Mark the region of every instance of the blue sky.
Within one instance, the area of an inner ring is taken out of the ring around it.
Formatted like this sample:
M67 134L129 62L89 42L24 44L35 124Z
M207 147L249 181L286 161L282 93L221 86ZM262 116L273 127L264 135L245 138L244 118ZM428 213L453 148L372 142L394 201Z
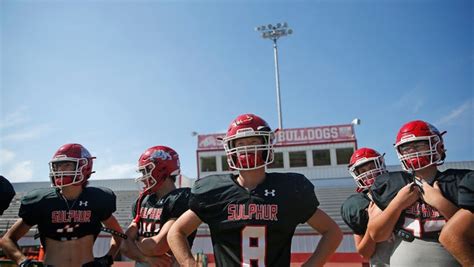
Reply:
M135 170L138 157L148 147L160 144L171 146L180 154L183 174L196 178L196 139L190 132L208 133L223 132L234 117L242 113L255 113L266 119L274 129L278 124L276 102L272 43L262 39L254 29L258 25L287 21L294 31L293 35L279 41L283 127L290 128L350 123L357 116L363 121L356 129L359 146L372 146L385 154L388 165L399 164L392 146L399 127L409 120L424 119L449 132L445 137L449 161L474 160L473 1L216 1L5 1L0 2L1 57L0 98L0 173L15 181L48 180L48 162L56 149L64 143L77 142L83 144L96 158L94 179L116 178L136 176Z

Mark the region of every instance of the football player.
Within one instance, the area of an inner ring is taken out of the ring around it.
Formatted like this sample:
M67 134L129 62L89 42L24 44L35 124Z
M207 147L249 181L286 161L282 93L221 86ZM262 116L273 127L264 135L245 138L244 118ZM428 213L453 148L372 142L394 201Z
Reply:
M0 175L0 215L3 215L4 211L8 208L12 200L15 195L15 192L13 187L9 181L4 177ZM2 244L2 239L0 236L0 247Z
M15 192L13 187L9 181L4 177L0 175L0 215L3 215L3 212L9 207L10 203L15 195Z
M439 239L441 244L464 266L474 266L474 188L474 175L472 172L464 178L459 185L458 204L461 209L457 211L455 215L449 220L442 230Z
M371 196L369 188L378 176L387 172L383 156L375 150L370 148L360 148L353 153L350 160L349 168L349 172L354 179L357 185L357 193L348 197L341 207L341 215L346 224L354 231L354 240L358 253L367 259L370 259L370 266L388 266L390 262L390 256L393 250L393 240L389 240L377 243L373 240L367 232L367 226L369 219L373 218L373 214L374 204L371 200Z
M94 159L86 148L79 144L67 144L62 146L57 150L49 164L52 188L36 189L30 192L22 198L19 213L20 218L9 230L4 236L3 245L3 250L10 259L21 266L29 266L33 265L20 250L17 244L18 240L27 233L32 226L37 225L42 245L45 249L44 266L69 266L73 267L86 266L111 266L114 257L118 251L121 240L118 236L112 236L110 249L104 257L94 258L93 251L93 244L103 225L108 228L118 233L123 233L116 219L112 214L116 208L116 197L110 189L86 186L91 175Z
M138 161L138 171L143 175L137 181L142 182L144 186L140 195L132 208L132 215L134 219L127 230L126 233L128 237L123 244L122 251L125 255L137 262L135 266L165 266L171 264L172 258L166 253L170 250L168 245L167 238L168 231L177 218L187 210L190 193L190 188L181 188L177 189L175 185L176 177L180 176L180 164L178 154L171 148L164 146L155 146L146 150L140 157ZM195 232L188 237L189 246L191 246L195 236Z
M397 240L390 262L391 266L458 266L456 261L441 245L438 240L440 232L446 221L450 219L458 209L456 206L458 182L472 170L459 170L449 169L443 172L438 171L438 166L443 164L446 154L443 139L443 133L439 132L434 126L424 121L416 120L407 123L400 128L396 138L395 149L405 172L394 172L380 175L371 187L373 200L378 205L374 213L381 213L369 222L368 231L373 239L378 242L388 239L394 230L402 239Z
M319 244L304 266L322 266L336 249L342 238L342 234L336 223L318 207L319 203L316 197L313 184L303 175L294 173L265 173L265 166L273 161L273 153L274 134L264 120L254 114L243 114L232 121L223 140L229 166L233 169L239 171L239 175L213 175L196 181L191 191L190 209L181 216L172 227L168 235L168 241L176 258L181 265L192 266L196 264L185 238L190 234L203 222L209 225L214 252L217 266L290 266L291 242L296 226L305 222L323 235Z

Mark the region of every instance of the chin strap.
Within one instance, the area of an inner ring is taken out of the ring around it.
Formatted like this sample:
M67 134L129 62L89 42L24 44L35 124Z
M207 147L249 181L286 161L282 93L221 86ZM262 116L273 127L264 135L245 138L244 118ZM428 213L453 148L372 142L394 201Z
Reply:
M126 239L128 238L126 234L119 232L109 228L103 227L102 226L101 231L109 233L115 236L122 237L120 238Z
M138 198L136 205L136 215L134 219L133 218L133 222L138 223L140 220L140 216L141 204L143 200L143 198L148 194L144 193L146 192L146 190L142 192L141 192Z
M424 194L423 186L421 185L423 185L421 180L417 178L416 177L414 172L413 171L409 171L410 175L412 175L413 181L413 183L411 187L412 191L414 188L414 187L418 187L420 191L420 192Z

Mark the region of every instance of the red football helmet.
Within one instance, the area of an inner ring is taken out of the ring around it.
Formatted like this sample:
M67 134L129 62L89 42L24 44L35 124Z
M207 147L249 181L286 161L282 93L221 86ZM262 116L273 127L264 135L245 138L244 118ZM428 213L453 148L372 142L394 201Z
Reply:
M387 172L386 166L384 160L384 155L382 155L375 150L370 148L360 148L353 153L350 160L350 164L348 166L349 172L354 179L357 185L360 190L364 190L370 187L374 182L376 177L383 173ZM363 165L367 165L366 167Z
M138 161L138 172L142 172L142 176L136 179L137 182L143 182L144 185L143 190L143 194L150 194L155 193L168 177L176 176L180 174L180 166L179 157L176 151L166 146L153 146L155 147L148 148L140 157Z
M396 138L395 148L398 156L402 164L403 169L409 171L416 171L432 165L439 165L443 164L446 155L442 136L447 132L445 131L441 133L432 125L424 121L416 120L407 123L400 128Z
M80 144L65 144L58 149L53 156L52 160L49 162L50 170L50 178L53 186L61 188L66 186L78 184L84 184L93 172L92 170L94 157L92 157L88 150ZM63 170L60 166L68 162L73 164L75 167L70 170Z
M260 168L273 162L273 153L274 133L266 122L261 118L253 114L243 114L233 120L228 129L226 135L223 139L224 148L227 155L227 160L230 168L237 170L251 170ZM236 147L234 142L238 139L249 137L262 137L262 144L252 145L247 145Z

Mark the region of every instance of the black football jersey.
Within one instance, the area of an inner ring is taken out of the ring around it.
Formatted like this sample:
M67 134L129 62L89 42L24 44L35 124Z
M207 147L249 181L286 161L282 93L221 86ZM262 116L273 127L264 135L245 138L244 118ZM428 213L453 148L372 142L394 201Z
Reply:
M345 200L341 207L341 216L345 223L352 229L355 234L360 235L364 235L366 231L369 217L368 216L367 209L370 203L370 199L363 193L358 193L350 196Z
M0 215L3 215L3 213L9 206L11 201L15 195L15 192L13 187L9 181L4 177L0 175Z
M459 207L469 210L474 213L474 170L473 172L469 172L461 181L459 186L459 190L458 201Z
M317 210L319 203L316 197L313 184L301 174L289 173L267 173L265 180L250 192L236 183L236 176L230 175L215 175L200 179L195 182L189 204L191 209L201 220L209 225L214 252L217 266L289 266L290 262L291 246L292 237L298 224L306 222Z
M421 199L419 199L411 206L404 210L397 223L396 228L401 228L413 233L415 238L430 240L438 240L439 234L446 221L439 211L432 207ZM377 206L383 210L388 206L391 201L402 187L414 180L413 175L405 172L393 172L379 175L370 189L373 199ZM445 171L437 173L432 183L437 181L443 196L458 206L458 188L459 182L472 170L461 170L449 169Z
M93 235L95 239L99 233L102 226L101 222L109 218L116 209L116 196L110 189L99 187L85 187L77 199L71 201L67 200L60 194L58 189L54 188L37 189L30 192L22 198L19 215L25 223L31 226L37 225L43 245L45 245L44 239L45 237L57 240L71 240L80 238L87 235Z
M141 200L139 213L138 230L138 235L144 237L150 237L158 234L162 226L170 219L179 217L189 208L188 204L190 195L190 188L180 188L172 191L161 198L159 198L154 194L147 195ZM137 199L132 208L132 215L134 219L137 214L137 203L141 199ZM188 241L191 247L192 246L196 231L188 237Z

